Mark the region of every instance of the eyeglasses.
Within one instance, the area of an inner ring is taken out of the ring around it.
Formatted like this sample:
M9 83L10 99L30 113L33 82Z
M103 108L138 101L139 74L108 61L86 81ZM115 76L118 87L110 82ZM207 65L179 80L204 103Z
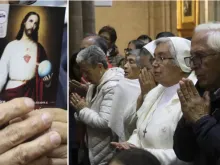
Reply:
M129 53L132 49L128 48L125 48L124 51L125 55L128 55Z
M164 63L162 62L165 60L173 60L175 58L169 57L170 58L166 57L168 58L159 56L157 57L156 57L152 59L152 63L156 61L158 64Z
M194 54L190 57L185 57L184 59L187 66L192 68L196 66L200 66L202 63L204 58L217 55L216 53L214 54L205 54L207 55L201 54Z

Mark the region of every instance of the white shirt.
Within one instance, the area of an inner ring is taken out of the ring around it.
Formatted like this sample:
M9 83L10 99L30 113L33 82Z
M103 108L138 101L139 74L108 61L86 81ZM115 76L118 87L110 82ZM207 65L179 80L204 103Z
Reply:
M35 77L37 62L37 45L35 42L28 40L14 40L7 45L4 51L0 61L0 91L1 91L6 82L8 75L10 80L7 84L6 89L18 87L24 83L23 81L30 80Z

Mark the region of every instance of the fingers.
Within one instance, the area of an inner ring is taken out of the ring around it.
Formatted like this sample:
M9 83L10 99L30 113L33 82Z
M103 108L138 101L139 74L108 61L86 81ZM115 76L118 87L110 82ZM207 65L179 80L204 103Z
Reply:
M129 143L125 142L123 143L121 143L121 146L124 148L122 149L126 149L124 150L130 149Z
M43 78L43 81L48 81L52 78L53 74L53 73L49 75L48 75Z
M0 126L7 123L11 120L24 115L28 113L32 110L34 109L35 104L33 100L29 98L16 98L18 99L14 99L5 103L0 104L0 110L1 108L0 115Z
M205 104L208 105L210 104L210 92L206 91L205 92L203 96L204 100L205 100Z
M179 97L180 101L182 107L186 105L186 100L184 96L183 95L182 91L179 89L178 88L177 93ZM181 109L184 110L184 108Z
M67 158L67 145L60 145L59 147L53 150L49 153L48 152L47 157L52 158L57 158L62 159Z
M51 165L67 165L67 158L62 159L56 158L51 158Z
M67 111L62 109L56 108L43 108L45 109L41 109L34 111L33 111L28 114L24 116L25 119L31 116L40 115L38 114L48 113L52 116L52 120L55 121L59 122L63 122L67 123Z
M76 87L80 87L81 85L81 83L75 80L71 80L70 83L72 85Z
M148 78L150 82L154 82L154 78L152 73L149 71L148 72Z
M151 80L150 74L149 73L145 67L144 66L143 72L144 76L144 80L147 81Z
M23 121L16 123L12 124L8 126L4 129L0 131L0 136L2 139L0 142L0 154L1 154L12 148L17 145L20 144L28 139L41 133L50 127L52 123L52 118L49 113L44 113L41 115L39 115L31 117Z
M76 107L72 99L70 99L70 105L76 109Z
M71 97L70 98L71 104L73 104L73 106L77 105L77 104L79 100L78 101L74 93L71 93Z
M143 83L142 73L140 73L139 76L139 82L141 86ZM141 70L141 72L142 72L142 71Z
M48 77L46 75L43 79L43 81L48 81Z
M145 67L144 69L143 67L142 71L141 75L142 73L142 77L143 83L147 81L148 81L148 73Z
M71 96L71 101L74 105L78 105L78 103L83 99L76 93L72 93Z
M190 80L186 79L185 82L186 88L188 92L189 97L192 99L192 97L194 97L193 91L192 91L191 87Z
M43 157L41 157L36 160L32 161L33 162L26 164L29 165L52 165L52 163L51 159L50 159L45 156Z
M20 145L1 155L0 156L0 164L5 164L6 161L7 163L7 165L25 165L40 157L50 151L56 148L60 145L61 141L61 138L57 132L51 132L46 134L45 134L38 138L30 142L24 143Z
M75 97L73 93L71 93L69 99L72 101L74 101L74 97Z
M62 143L63 144L67 144L67 123L55 122L53 122L50 130L53 131L55 131L59 133L61 137Z
M190 79L189 83L191 90L194 96L200 96L199 93L191 80Z
M18 117L9 121L9 124L11 124L19 122L23 120L21 117Z
M132 148L137 148L135 145L131 144L128 145Z
M184 97L186 101L190 100L190 96L186 86L186 83L185 82L181 80L179 83L181 92L182 92L183 96Z
M71 90L74 90L74 88L80 88L81 86L82 85L78 82L74 80L70 81L69 83Z
M77 100L81 100L81 98L76 92L75 95L77 99Z
M121 150L122 149L130 149L130 144L126 142L119 143L115 142L111 142L111 146L112 145L117 148Z

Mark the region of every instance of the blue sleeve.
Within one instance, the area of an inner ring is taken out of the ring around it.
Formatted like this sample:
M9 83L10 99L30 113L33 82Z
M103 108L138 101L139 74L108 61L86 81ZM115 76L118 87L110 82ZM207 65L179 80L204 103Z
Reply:
M208 115L202 118L195 123L193 127L194 132L197 137L197 143L201 149L212 155L218 156L219 158L220 154L220 125L214 117Z
M173 148L176 154L179 159L186 162L190 162L194 161L195 155L196 152L197 154L198 147L196 143L196 137L194 133L191 125L187 123L186 122L184 118L182 117L178 123L177 127L174 134L174 144Z
M62 47L61 58L59 74L59 80L57 94L56 107L64 109L67 109L67 25L64 29L63 36Z

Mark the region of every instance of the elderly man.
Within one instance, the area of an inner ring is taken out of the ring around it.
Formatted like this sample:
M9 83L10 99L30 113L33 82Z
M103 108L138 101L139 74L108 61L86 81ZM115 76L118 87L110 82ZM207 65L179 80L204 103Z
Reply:
M198 85L195 87L189 79L183 79L180 83L180 90L177 91L180 99L183 116L179 122L174 135L174 150L178 158L187 162L192 162L196 165L216 165L220 163L220 108L220 66L219 68L220 58L219 54L220 46L219 42L220 30L220 23L211 23L207 24L202 24L197 27L192 38L191 51L192 57L184 59L190 63L191 69L194 69L198 79ZM198 87L200 87L206 90L204 94Z

